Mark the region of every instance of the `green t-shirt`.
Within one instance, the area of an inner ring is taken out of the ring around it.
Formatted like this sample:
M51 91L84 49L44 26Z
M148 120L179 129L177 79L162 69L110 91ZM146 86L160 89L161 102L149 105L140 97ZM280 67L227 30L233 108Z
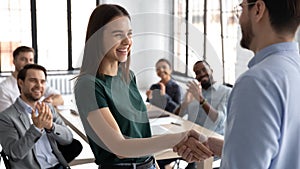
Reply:
M122 80L122 74L120 70L117 76L99 75L95 77L90 75L84 75L78 78L75 88L75 94L76 102L84 128L89 140L90 145L96 160L96 164L109 164L120 163L143 162L147 157L120 159L108 150L104 145L88 123L87 120L88 113L94 110L101 108L108 107L118 124L121 131L125 138L142 138L151 137L151 134L149 122L145 105L136 85L136 80L133 72L130 72L130 83L128 84Z

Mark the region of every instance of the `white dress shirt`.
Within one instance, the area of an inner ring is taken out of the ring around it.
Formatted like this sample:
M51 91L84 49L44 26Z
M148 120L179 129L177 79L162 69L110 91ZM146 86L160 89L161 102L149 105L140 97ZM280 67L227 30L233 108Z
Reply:
M222 135L224 135L225 122L227 114L226 111L227 104L231 90L232 89L224 85L216 83L215 83L205 91L203 88L202 92L203 96L212 107L217 110L218 116L215 122L210 119L205 111L200 104L199 101L195 100L189 104L186 110L185 111L185 115L187 112L188 116L188 120L189 120L206 128L216 132Z

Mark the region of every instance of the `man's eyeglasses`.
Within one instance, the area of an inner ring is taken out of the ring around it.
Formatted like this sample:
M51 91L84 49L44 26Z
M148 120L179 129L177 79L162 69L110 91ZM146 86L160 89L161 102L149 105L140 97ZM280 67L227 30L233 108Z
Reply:
M235 13L237 18L239 18L241 14L244 7L247 6L255 5L256 2L244 3L243 2L241 3L234 8Z

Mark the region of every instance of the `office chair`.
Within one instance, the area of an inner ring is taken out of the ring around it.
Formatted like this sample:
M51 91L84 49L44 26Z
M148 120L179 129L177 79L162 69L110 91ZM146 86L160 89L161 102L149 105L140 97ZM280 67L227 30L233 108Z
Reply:
M2 148L0 159L0 163L2 158L3 159L4 163L6 169L11 169L11 167L9 163L9 158L4 152Z

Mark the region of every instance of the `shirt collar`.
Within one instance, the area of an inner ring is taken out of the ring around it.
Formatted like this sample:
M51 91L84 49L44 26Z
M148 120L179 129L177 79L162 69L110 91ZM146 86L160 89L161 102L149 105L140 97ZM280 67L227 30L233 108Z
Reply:
M220 86L221 85L217 82L215 82L211 85L210 89L216 91L217 91Z
M17 98L22 108L24 108L25 112L31 114L32 112L32 107L30 106L25 102L20 98L22 97L19 97Z
M268 46L264 48L258 52L256 54L253 58L249 61L248 66L250 68L252 67L274 53L280 52L283 51L299 51L298 43L296 42L281 42L283 43L279 43Z
M220 85L218 82L214 82L207 90L204 89L204 91L212 91L213 90L214 91L218 90L218 89Z
M175 82L171 79L167 82L166 86L171 85Z

